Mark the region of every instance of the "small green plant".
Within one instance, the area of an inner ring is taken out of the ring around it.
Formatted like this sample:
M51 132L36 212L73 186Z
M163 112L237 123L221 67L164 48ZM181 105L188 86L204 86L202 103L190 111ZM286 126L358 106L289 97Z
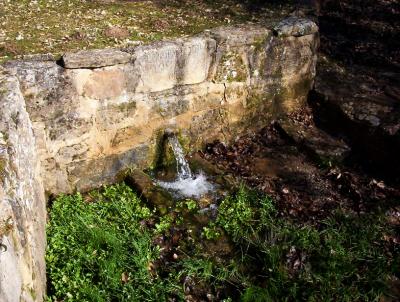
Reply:
M196 211L198 208L197 202L193 200L189 199L185 201L185 204L189 211Z
M159 223L156 223L155 228L156 226L156 233L162 234L163 233L169 230L174 220L172 216L171 215L167 215L160 217Z
M203 228L202 234L204 238L205 238L208 240L213 240L217 239L221 236L221 232L220 231L217 227L215 223L209 223L209 225Z
M192 199L188 199L180 201L177 204L177 208L183 210L187 210L190 212L197 212L199 208L199 207L196 201Z
M220 205L219 210L219 214L217 220L217 224L221 226L232 237L234 241L236 241L244 237L250 237L254 231L255 213L251 205L251 200L248 195L249 194L245 187L242 185L235 196L230 196L223 200Z

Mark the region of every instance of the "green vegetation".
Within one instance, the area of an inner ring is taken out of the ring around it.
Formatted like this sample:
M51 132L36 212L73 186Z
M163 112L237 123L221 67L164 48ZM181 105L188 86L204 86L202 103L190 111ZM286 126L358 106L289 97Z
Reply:
M251 192L242 187L235 196L225 199L220 206L220 213L217 221L227 232L238 247L247 249L242 254L248 266L263 267L259 274L258 281L246 289L242 297L242 301L376 301L386 289L385 284L389 275L395 273L399 268L398 258L394 263L386 250L383 235L390 231L386 225L384 216L379 214L366 214L360 215L337 212L330 218L323 220L318 226L300 226L278 217L274 206L270 199Z
M164 301L176 291L176 287L168 279L162 280L151 270L152 262L158 258L158 248L152 244L152 235L150 231L140 226L140 220L150 217L151 213L149 209L141 205L140 199L124 183L90 193L91 202L86 202L79 193L72 196L61 196L54 202L48 227L48 248L46 257L50 282L49 293L49 301L63 300L71 301L150 301L157 297L159 301Z
M79 193L72 196L61 196L54 202L48 227L48 244L47 259L49 282L49 301L64 299L64 301L166 301L170 298L183 302L185 295L185 284L189 282L199 297L218 293L220 301L377 301L386 290L387 278L399 269L398 251L389 252L385 244L384 235L392 235L382 214L376 213L360 215L337 212L330 217L314 225L299 225L280 216L272 199L242 187L236 193L221 201L217 218L197 231L202 235L193 237L183 229L191 224L190 215L199 215L197 203L191 199L178 202L176 210L158 218L124 183L95 191L84 197ZM165 251L171 246L156 244L155 238L173 238L181 230L186 235L176 242L173 262L159 260L169 258ZM227 241L231 247L227 253L221 244L214 254L207 244L220 244Z
M208 226L203 227L202 235L208 240L213 240L217 239L221 236L221 232L215 223L211 222Z

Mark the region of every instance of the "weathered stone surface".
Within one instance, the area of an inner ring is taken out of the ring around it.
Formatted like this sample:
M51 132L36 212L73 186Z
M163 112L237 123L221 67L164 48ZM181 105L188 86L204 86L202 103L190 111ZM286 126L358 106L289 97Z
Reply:
M220 27L209 31L210 36L216 40L219 44L223 44L231 46L231 47L247 45L258 44L266 39L273 32L269 29L261 26L243 25L244 26L226 27Z
M274 101L274 110L277 115L286 114L295 111L305 105L308 92L313 87L313 82L316 72L316 67L317 55L315 50L318 46L318 40L315 34L301 37L295 37L279 38L275 37L270 40L266 49L266 56L262 67L261 74L263 78L268 80L271 88L270 94Z
M303 106L315 73L317 35L281 38L274 37L271 30L257 26L240 26L233 28L218 28L195 37L167 42L160 42L131 49L129 55L134 59L99 64L92 52L81 52L75 55L84 62L93 62L73 66L82 68L64 69L53 62L24 62L10 63L6 66L18 77L34 127L38 153L42 161L42 177L46 185L46 190L51 193L70 192L78 188L85 189L114 180L115 175L122 167L118 162L126 164L150 163L154 155L154 139L157 133L166 128L172 128L187 134L190 148L198 148L206 142L217 138L227 141L245 129L260 126L272 118L281 117ZM152 146L146 158L124 155L141 146ZM97 169L89 169L85 163L92 163ZM105 50L99 60L105 56L111 50ZM107 63L116 65L103 67ZM107 168L111 172L105 177ZM98 67L93 70L86 67Z
M24 100L22 96L17 78L7 74L0 66L0 184L0 243L6 247L6 251L0 251L0 301L14 302L25 301L42 301L45 293L46 284L44 255L45 251L45 226L46 220L44 191L40 176L39 165L31 122L27 113Z
M199 37L183 40L179 40L175 42L159 42L152 45L137 47L133 55L135 59L134 70L140 80L135 92L141 93L156 92L170 89L177 85L182 85L197 84L206 80L208 76L210 67L213 59L212 55L216 47L216 41L205 37Z
M140 170L134 169L127 174L126 179L127 183L134 187L154 208L162 214L166 214L169 206L170 208L173 204L173 199L170 193L166 191L160 187L154 184L151 178L146 174Z
M124 171L129 167L136 166L144 166L149 164L148 159L149 145L143 145L122 153L93 159L91 160L83 160L78 162L74 162L67 166L70 184L79 191L87 191L99 186L112 183L123 179L119 179L120 172Z
M306 127L299 123L295 123L282 122L279 124L288 136L292 138L298 145L304 148L314 156L318 157L319 160L324 161L343 162L350 153L351 149L342 139L336 138L328 134L314 125L310 125Z
M119 70L99 70L94 72L90 75L90 79L86 83L83 88L84 95L90 98L95 99L108 99L117 97L123 93L125 86L125 77L123 71Z
M64 69L54 62L44 61L11 61L4 66L13 74L18 77L29 114L32 121L37 121L50 120L58 116L62 108L71 108L75 106L73 100L76 96L70 97L71 88L69 89L71 85L68 76L64 73Z
M301 18L295 17L290 17L283 20L274 27L274 32L277 36L282 37L287 37L291 36L298 37L313 34L318 32L318 26L312 21L308 19Z
M96 68L115 65L128 63L131 59L131 54L115 49L100 49L98 50L90 50L80 51L73 53L67 53L63 55L62 59L64 67L73 69L78 68Z
M179 48L179 44L170 42L159 42L154 45L142 46L137 48L134 55L135 59L134 65L140 80L137 89L136 87L136 92L141 93L145 92L160 91L173 88L177 82L176 73Z
M190 84L197 84L207 80L209 74L209 70L213 61L213 55L216 49L216 41L202 36L203 37L198 37L187 39L183 41L182 52L181 56L183 57L182 61L183 65L183 70L181 75L178 74L178 80L179 84L187 85ZM182 64L179 61L178 64Z

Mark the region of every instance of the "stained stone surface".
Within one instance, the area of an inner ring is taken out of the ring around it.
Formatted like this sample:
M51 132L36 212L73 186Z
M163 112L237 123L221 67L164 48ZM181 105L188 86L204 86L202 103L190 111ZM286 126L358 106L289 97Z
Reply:
M44 256L45 250L45 225L46 219L44 190L40 175L40 163L37 155L35 141L31 122L29 118L17 78L9 75L5 70L0 67L0 197L0 242L2 246L0 253L0 301L10 302L29 301L42 301L44 295L46 284Z
M118 64L124 64L129 62L131 58L130 54L116 49L102 49L98 50L88 50L65 54L62 59L64 68L96 68L115 65Z

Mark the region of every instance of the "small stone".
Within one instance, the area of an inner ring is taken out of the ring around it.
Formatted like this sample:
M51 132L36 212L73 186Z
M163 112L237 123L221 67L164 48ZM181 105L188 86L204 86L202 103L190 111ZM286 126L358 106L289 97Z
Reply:
M312 21L308 19L295 17L289 17L289 18L282 20L278 25L274 27L274 32L276 36L283 37L287 37L291 36L298 37L313 34L318 32L318 26Z

